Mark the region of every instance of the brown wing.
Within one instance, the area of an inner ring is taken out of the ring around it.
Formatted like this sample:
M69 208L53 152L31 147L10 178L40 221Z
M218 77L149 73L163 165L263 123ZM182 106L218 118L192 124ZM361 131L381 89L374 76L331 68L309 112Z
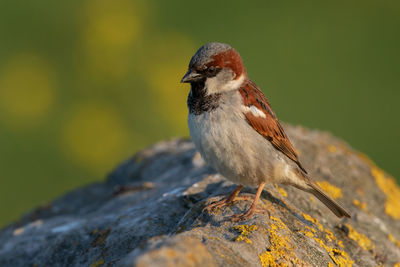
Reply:
M253 106L263 113L266 114L264 115L249 111L244 113L245 116L248 122L253 128L255 130L269 141L271 142L273 146L279 150L298 165L301 170L307 173L298 160L298 156L284 130L277 119L266 98L262 92L255 83L249 80L243 84L239 91L242 96L244 105L249 108Z

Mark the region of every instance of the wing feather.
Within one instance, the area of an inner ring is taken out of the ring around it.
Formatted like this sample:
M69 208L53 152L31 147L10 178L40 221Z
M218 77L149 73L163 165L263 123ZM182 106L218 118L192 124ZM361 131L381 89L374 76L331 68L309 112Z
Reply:
M256 131L266 139L272 143L272 145L297 164L300 169L304 172L307 173L299 161L298 156L294 148L280 123L277 118L265 96L255 83L249 80L242 85L242 86L239 90L243 99L243 104L250 109L253 106L265 114L265 116L260 116L256 113L249 111L244 113L247 121L252 127Z

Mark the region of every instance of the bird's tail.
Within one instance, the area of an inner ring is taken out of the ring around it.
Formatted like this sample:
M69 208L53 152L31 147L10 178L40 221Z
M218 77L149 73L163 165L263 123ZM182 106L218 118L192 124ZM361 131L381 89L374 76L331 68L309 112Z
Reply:
M336 216L340 218L342 217L346 217L350 218L351 217L349 213L342 207L325 193L322 190L318 185L313 182L309 180L307 184L311 187L307 191L311 193L316 197L330 209Z

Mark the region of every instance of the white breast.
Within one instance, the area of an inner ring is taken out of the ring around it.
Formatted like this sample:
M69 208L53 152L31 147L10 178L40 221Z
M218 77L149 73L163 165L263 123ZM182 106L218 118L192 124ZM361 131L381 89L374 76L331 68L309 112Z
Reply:
M275 150L270 143L248 125L241 110L242 102L239 91L232 91L223 95L221 99L219 107L209 112L205 112L200 115L189 114L188 122L191 137L197 148L206 162L212 166L222 175L236 183L244 184L257 185L262 181L273 180L273 167L277 161L282 161L279 154Z

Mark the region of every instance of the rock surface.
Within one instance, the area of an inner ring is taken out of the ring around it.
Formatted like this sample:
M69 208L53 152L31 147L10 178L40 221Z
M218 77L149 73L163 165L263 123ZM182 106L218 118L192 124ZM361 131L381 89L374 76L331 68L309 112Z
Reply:
M0 266L220 266L400 266L400 189L392 179L363 155L354 151L343 142L328 134L297 127L287 126L287 132L299 152L301 160L312 176L327 192L351 212L352 219L338 219L317 200L310 195L290 187L274 185L268 185L262 195L260 206L266 212L256 214L253 219L238 223L230 223L229 216L244 211L251 203L247 200L240 200L231 206L212 212L201 212L204 205L221 198L222 194L230 192L235 186L206 166L189 140L173 140L157 144L139 153L120 166L102 183L93 184L69 193L52 202L23 216L20 221L0 230ZM255 188L246 187L243 194L254 194Z

